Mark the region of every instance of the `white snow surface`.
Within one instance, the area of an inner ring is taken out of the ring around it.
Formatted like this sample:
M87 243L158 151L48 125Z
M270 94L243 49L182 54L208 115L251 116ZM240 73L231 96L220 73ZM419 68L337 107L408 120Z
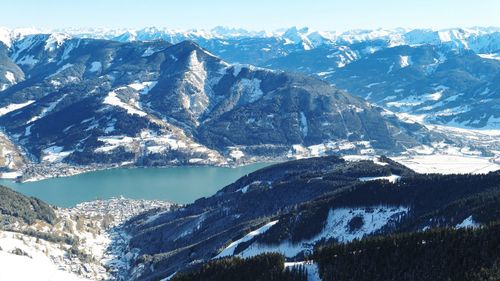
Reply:
M39 62L38 61L38 60L33 57L35 56L29 55L28 55L16 61L18 65L27 65L32 66Z
M254 102L262 97L264 94L261 89L260 85L262 81L256 78L250 79L243 78L234 85L232 89L237 92L241 93L242 97L246 102L250 103Z
M310 281L322 281L319 275L319 269L317 264L313 261L302 261L298 262L285 262L284 266L286 267L284 268L291 268L295 267L302 266L307 270L307 280Z
M482 174L493 171L500 170L500 163L496 163L493 159L485 157L468 156L460 155L433 154L429 155L417 155L393 157L391 159L402 164L419 173L429 173L452 174L467 174L465 173Z
M273 221L272 221L261 227L247 234L243 237L231 243L221 252L215 257L213 258L219 258L227 256L231 256L234 255L234 251L238 245L244 242L246 242L252 239L256 236L260 235L268 230L274 225L279 222L278 221L279 220Z
M120 224L129 218L154 208L160 208L160 213L168 212L173 204L165 201L149 200L137 200L122 198L114 198L107 200L99 200L81 203L71 209L56 209L58 220L54 226L38 221L31 225L16 223L10 226L16 229L23 230L27 229L56 234L64 233L79 240L77 246L80 251L92 256L92 261L84 260L77 256L67 254L71 245L51 242L31 236L12 232L0 231L0 262L2 266L0 272L0 280L40 280L44 281L75 280L117 280L109 272L125 272L128 268L128 263L130 259L137 256L135 252L127 247L129 237L120 229ZM10 252L16 248L25 251L29 256L14 255Z
M395 221L408 213L409 208L402 206L380 206L347 208L341 208L331 209L328 214L326 225L321 232L311 239L294 244L289 241L284 241L278 245L269 245L254 243L237 255L244 257L249 257L268 252L277 252L282 254L286 257L291 258L304 251L308 252L312 251L315 243L323 239L335 239L342 243L352 242L355 239L360 239L367 235L372 234L387 225L394 223ZM356 217L362 218L363 224L359 229L349 230L349 222Z
M13 73L9 71L6 71L5 73L5 77L10 84L15 84L16 82L15 77Z
M13 172L6 172L0 173L0 178L3 179L15 179L23 175L21 171L15 171Z
M237 148L235 147L231 148L230 147L230 152L229 154L233 159L238 160L244 157L245 156L244 152L243 152Z
M475 228L479 227L479 224L475 222L472 216L469 216L460 223L456 225L456 228Z
M399 63L401 68L404 68L410 66L412 64L411 57L409 56L400 56Z
M304 113L305 112L300 112L300 130L302 134L303 137L306 137L308 134L308 125L307 118Z
M142 117L147 115L148 114L137 107L124 102L118 97L116 92L111 90L105 98L103 102L110 105L114 106L119 107L126 110L128 114L135 115L133 114L138 115Z
M52 281L77 281L90 280L79 276L73 273L61 270L59 268L44 251L49 251L63 255L61 250L57 249L52 243L42 242L36 245L35 238L12 232L0 231L0 262L1 266L0 275L0 280L29 280ZM20 249L30 256L17 255L10 252L15 249Z
M234 66L233 64L233 76L236 77L238 76L244 66L244 65L239 64L235 64Z
M64 158L71 154L74 151L63 151L63 147L57 146L52 146L47 148L42 151L42 161L46 162L51 163L61 162Z
M182 101L181 104L184 109L192 114L197 121L207 110L210 104L211 99L214 95L212 87L213 81L208 79L209 76L204 61L199 59L196 51L192 51L188 59L187 64L188 69L185 73L180 85L180 93Z
M46 41L45 47L44 47L46 51L53 51L60 47L66 40L70 39L70 37L68 34L60 33L52 33Z
M81 28L50 29L32 28L22 28L12 29L0 27L0 41L5 43L9 47L18 40L23 40L31 34L52 34L46 44L46 48L54 49L62 45L69 35L74 38L89 38L125 41L149 41L163 39L175 44L186 40L229 39L254 38L275 38L286 44L295 44L306 50L325 45L338 44L350 44L376 40L385 40L390 47L401 45L441 44L454 49L470 49L478 53L488 54L497 52L500 40L498 34L500 27L485 27L434 29L420 29L398 28L385 29L381 28L375 29L359 29L339 31L315 30L306 27L302 28L293 27L286 29L256 31L238 28L216 27L212 29L193 29L187 30L151 27L137 29ZM146 56L150 55L152 50L142 54Z
M362 181L369 181L382 180L386 180L392 183L394 183L400 180L401 176L397 175L391 175L389 176L371 177L364 177L358 178Z
M478 56L479 56L486 59L500 60L500 53L490 53L488 54L478 54Z
M385 162L381 162L380 157L375 155L345 155L341 157L347 161L353 162L360 161L373 161L375 165L376 164L381 166L385 166L389 164Z
M158 81L147 81L149 82L133 83L128 85L128 87L130 87L139 92L141 94L139 95L144 95L148 94L150 90L156 86L157 82Z
M4 107L0 108L0 116L2 116L8 113L18 110L31 104L35 101L34 100L30 100L28 101L23 103L17 104L11 104Z
M151 47L148 47L143 53L141 56L143 57L147 57L155 53L155 49Z
M87 70L90 72L100 72L102 69L102 63L98 61L94 61L93 63L92 61L90 68Z

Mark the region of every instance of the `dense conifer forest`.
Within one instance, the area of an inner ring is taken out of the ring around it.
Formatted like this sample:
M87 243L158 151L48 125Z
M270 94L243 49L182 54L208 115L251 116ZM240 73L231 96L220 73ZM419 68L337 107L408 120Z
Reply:
M281 255L272 253L270 254L262 254L251 258L243 259L238 257L226 258L212 261L205 264L200 268L190 272L178 274L171 279L173 281L197 281L201 280L206 281L291 281L307 281L307 273L303 267L284 268L285 258Z
M50 223L54 223L56 219L56 214L50 206L44 202L36 198L25 196L6 187L0 185L0 227L5 222L15 219L19 219L27 223L32 223L38 219Z
M314 260L319 263L320 273L323 281L355 281L386 281L390 280L405 281L420 280L438 281L459 280L464 281L499 280L500 252L500 223L494 223L489 226L476 229L454 229L450 228L434 229L423 232L409 233L369 238L347 244L333 244L319 248L314 255Z

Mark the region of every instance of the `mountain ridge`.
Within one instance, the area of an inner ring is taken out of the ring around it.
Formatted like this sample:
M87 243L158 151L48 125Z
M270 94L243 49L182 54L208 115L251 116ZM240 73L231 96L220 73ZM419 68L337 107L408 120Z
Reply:
M313 77L245 65L230 65L190 40L173 45L163 41L139 42L120 42L97 39L71 39L46 35L36 35L20 41L11 48L11 62L19 64L25 79L3 91L0 97L0 123L13 141L21 146L40 162L48 164L66 163L78 165L98 164L160 166L186 164L221 164L242 163L266 157L272 159L285 158L298 153L308 153L313 145L325 145L324 152L337 150L389 153L403 151L407 148L445 139L443 135L430 132L422 126L404 121L395 116L387 115L385 111Z
M192 40L215 55L232 64L237 63L256 65L262 67L302 73L319 77L352 93L368 99L387 93L384 98L395 98L383 101L379 98L370 100L378 105L395 112L402 112L423 117L425 122L474 129L499 129L498 117L493 111L498 91L496 87L495 68L489 71L480 64L500 65L500 28L490 27L434 29L410 29L400 28L392 29L358 30L343 32L326 32L294 27L273 32L252 32L239 29L226 29L218 27L212 30L197 30L185 31L160 28L149 28L127 31L122 30L92 29L85 31L46 31L51 41L46 47L55 48L69 38L77 39L94 38L127 42L136 42L161 40L176 44L186 40ZM390 71L390 65L381 70L377 66L377 75L369 76L365 73L346 73L352 63L359 64L370 59L365 67L370 69L374 64L373 59L392 61L395 72ZM456 80L457 85L469 84L469 87L445 85L450 88L444 91L449 98L455 97L451 104L447 99L427 98L432 92L432 87L446 84L436 73L442 73ZM7 43L13 50L28 38L40 36L41 31L31 30L10 31L4 28L5 38L13 38ZM382 91L379 86L373 88L374 95L370 96L370 91L362 91L363 87L370 88L377 83L385 82L385 77L378 75L385 73L412 85L409 90L401 85L390 85L390 89ZM428 54L426 59L409 56L406 51L402 51L397 58L376 56L380 52L395 52L406 47L414 50L410 53L420 53L427 48L434 48L436 54ZM0 89L6 89L22 78L14 71L7 69L4 76L0 74ZM469 98L484 92L489 96L481 103L475 102ZM35 58L28 57L18 63L29 67ZM425 90L406 93L421 84L425 84ZM350 76L362 78L357 81L346 81ZM402 61L408 71L398 71ZM415 72L410 75L404 73L411 70ZM399 91L393 96L390 91ZM454 59L455 65L449 64ZM423 70L414 71L417 67ZM464 79L469 81L460 83Z

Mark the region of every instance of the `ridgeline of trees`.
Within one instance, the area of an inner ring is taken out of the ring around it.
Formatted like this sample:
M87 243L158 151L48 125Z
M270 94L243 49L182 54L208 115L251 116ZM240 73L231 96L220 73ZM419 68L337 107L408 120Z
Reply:
M285 260L282 255L274 253L263 254L250 258L244 259L237 257L227 258L211 261L205 264L199 269L189 272L176 274L171 280L174 281L197 281L201 280L206 281L292 281L307 281L307 273L304 267L295 267L285 269L284 264Z
M5 219L6 221L10 217L20 219L29 224L33 223L36 220L41 220L51 224L55 222L57 217L53 209L47 204L36 198L25 196L6 187L0 185L0 227Z
M319 267L322 281L456 281L500 281L500 223L496 222L484 227L473 229L438 228L423 232L400 233L357 240L347 244L341 244L335 243L317 248L312 257ZM307 272L304 267L297 267L290 269L284 269L285 258L279 254L269 253L245 259L234 257L210 261L195 270L177 274L170 280L175 281L192 281L196 280L213 281L283 281L307 281Z
M495 223L479 229L457 229L449 228L433 229L425 232L405 233L369 238L347 244L333 244L318 248L314 255L314 260L319 264L320 274L323 281L388 281L392 280L396 281L447 281L451 280L472 281L500 280L500 223Z

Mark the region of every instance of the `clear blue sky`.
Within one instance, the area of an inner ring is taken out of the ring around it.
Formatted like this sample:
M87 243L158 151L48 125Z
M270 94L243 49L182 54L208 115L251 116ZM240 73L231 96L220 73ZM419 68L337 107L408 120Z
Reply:
M269 30L292 26L308 26L315 29L326 30L342 30L362 28L394 27L433 28L481 26L500 26L500 0L354 0L249 0L245 1L229 0L60 0L12 0L1 3L2 11L0 19L0 26L13 27L35 27L46 28L85 27L138 28L150 26L188 29L193 28L211 28L217 26L241 27L254 30Z

